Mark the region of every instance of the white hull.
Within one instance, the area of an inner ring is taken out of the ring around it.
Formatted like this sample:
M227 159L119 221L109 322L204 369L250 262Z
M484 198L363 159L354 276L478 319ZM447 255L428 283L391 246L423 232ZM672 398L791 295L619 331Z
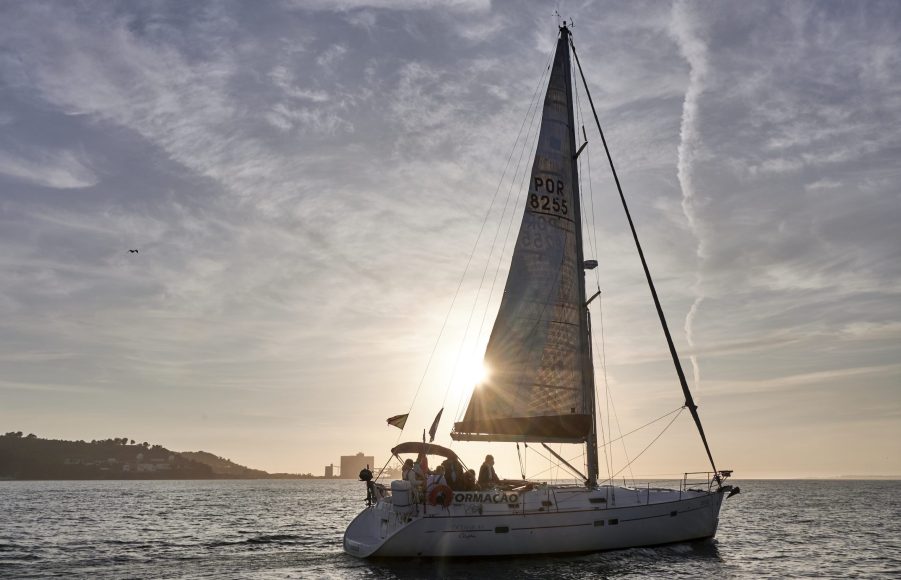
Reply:
M475 501L458 493L449 507L424 505L413 506L411 513L399 513L388 496L358 515L345 532L344 548L347 553L360 557L419 557L496 556L587 552L664 544L713 537L717 529L718 517L724 495L721 491L642 489L606 486L591 490L581 487L545 486L518 494L516 503L503 503L502 492L495 492L494 501Z

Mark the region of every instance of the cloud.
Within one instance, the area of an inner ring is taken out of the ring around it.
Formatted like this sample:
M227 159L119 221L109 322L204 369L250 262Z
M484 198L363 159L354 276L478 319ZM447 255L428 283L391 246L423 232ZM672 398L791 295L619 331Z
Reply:
M689 228L697 240L697 258L699 262L694 288L695 298L685 317L684 328L686 340L691 350L695 347L693 334L694 320L705 297L703 290L703 263L707 256L706 239L698 223L698 217L695 207L698 202L693 177L695 157L703 147L697 118L699 114L700 99L706 87L708 69L707 46L692 23L698 19L684 1L673 6L673 32L680 49L690 66L689 81L684 100L678 155L677 173L682 192L682 210L687 220ZM695 386L700 386L700 368L697 356L693 354L689 356L692 366Z
M79 26L73 6L47 17L45 5L29 5L20 9L21 32L32 22L45 21L54 33L39 37L13 33L7 41L22 55L20 66L28 68L28 83L19 90L36 92L47 102L72 114L88 115L133 130L165 150L172 159L200 175L217 181L226 191L243 198L280 198L297 194L291 178L298 176L298 161L286 159L261 137L254 119L265 121L282 130L294 127L328 134L351 129L351 124L342 118L326 92L320 89L295 85L293 74L279 65L271 68L274 85L280 90L268 103L249 108L230 89L251 56L230 45L231 16L211 9L187 34L196 34L198 44L209 46L204 58L192 58L177 47L137 33L127 17L97 11L93 26ZM161 36L185 32L171 29Z
M349 11L364 8L405 11L414 10L430 10L438 8L454 11L484 11L490 7L490 0L349 0L285 0L284 5L302 10Z
M319 55L316 60L316 64L324 68L328 68L332 67L342 59L348 50L344 45L332 45Z
M69 150L55 151L45 150L37 152L33 152L28 156L15 155L7 151L0 151L0 174L35 185L59 189L77 189L95 186L100 180L82 154Z
M835 189L843 186L842 182L834 180L826 179L821 179L814 182L805 184L804 188L808 191Z
M455 30L460 37L473 42L485 42L498 37L511 25L510 19L504 15L495 13L496 14L480 15L476 18L456 23Z
M296 85L296 80L292 71L286 65L278 65L268 74L275 84L283 91L285 95L304 101L308 101L316 103L326 102L330 99L330 95L324 91L307 88L303 88Z
M196 4L17 3L4 8L0 49L3 197L0 201L0 298L5 381L113 390L80 394L77 406L53 413L45 392L15 388L16 410L0 409L1 420L30 420L78 437L99 408L114 426L159 425L183 448L206 432L221 454L240 444L218 418L243 414L299 417L291 429L273 430L283 440L319 441L325 428L334 439L304 454L302 470L315 470L360 437L345 419L388 416L410 401L473 247L476 254L439 348L444 354L423 387L424 406L443 396L468 317L490 324L510 254L497 266L511 216L522 212L521 181L531 164L534 132L528 112L554 45L556 18L540 4L352 2ZM666 313L672 322L678 350L703 365L704 421L731 417L733 434L760 436L752 414L718 404L725 384L743 407L748 400L797 401L823 380L826 420L891 399L892 365L898 359L897 310L901 281L897 252L899 136L886 128L901 115L898 8L887 2L858 7L804 2L785 3L610 3L576 16L575 41ZM595 183L584 189L604 309L594 321L605 329L608 380L630 396L622 418L645 423L663 402L679 404L671 362L580 86L589 144L580 161ZM270 468L297 469L273 451ZM475 241L497 188L498 195L479 244ZM485 294L496 271L499 280L489 309ZM859 405L836 394L844 390L868 401ZM335 392L345 393L348 404L335 408ZM368 432L374 446L393 441ZM484 270L487 275L479 301L474 300ZM189 427L204 413L203 429Z
M62 383L58 384L34 382L23 382L0 380L0 390L12 391L16 390L49 393L84 394L94 394L108 392L104 389L94 387L73 385L69 383Z
M777 391L783 392L796 389L821 388L826 384L831 384L848 379L871 376L884 377L897 377L901 371L901 364L888 364L862 367L845 368L782 376L776 378L764 380L759 379L751 380L729 380L719 382L714 390L708 390L710 395L721 392L728 392L733 390L741 395L756 394ZM897 410L897 405L891 405Z
M375 12L368 10L358 10L347 15L347 20L351 25L365 30L370 33L372 33L376 25L378 18Z
M283 103L278 103L266 115L266 120L274 126L284 131L300 127L315 133L333 135L337 133L353 133L353 124L334 113L307 107L292 107Z

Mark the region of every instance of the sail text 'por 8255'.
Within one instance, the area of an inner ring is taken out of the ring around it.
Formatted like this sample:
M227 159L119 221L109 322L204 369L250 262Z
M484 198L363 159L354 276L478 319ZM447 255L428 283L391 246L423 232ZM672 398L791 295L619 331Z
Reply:
M573 132L569 85L570 80L567 35L563 34L558 44L545 99L538 143L521 226L514 250L510 270L500 308L486 349L485 362L491 375L474 391L462 421L455 423L452 438L460 440L487 439L498 441L585 441L592 429L593 379L585 369L588 335L584 301L577 176L573 160L575 141Z

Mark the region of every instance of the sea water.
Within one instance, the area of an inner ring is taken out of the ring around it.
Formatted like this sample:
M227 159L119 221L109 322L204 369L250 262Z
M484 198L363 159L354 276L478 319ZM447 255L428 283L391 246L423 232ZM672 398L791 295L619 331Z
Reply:
M901 481L737 481L743 492L725 501L716 540L582 555L450 560L426 559L366 561L342 553L342 534L349 521L364 507L365 487L361 482L333 480L210 480L204 481L156 481L0 482L0 578L248 578L492 578L698 578L901 577Z

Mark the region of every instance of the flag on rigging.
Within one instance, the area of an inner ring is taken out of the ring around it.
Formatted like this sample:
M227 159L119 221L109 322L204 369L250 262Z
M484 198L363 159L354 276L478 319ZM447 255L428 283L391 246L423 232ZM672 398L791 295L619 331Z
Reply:
M429 443L433 442L434 440L441 416L443 412L443 407L439 412L435 418L429 431Z
M408 417L409 413L405 414L393 416L387 419L388 425L396 427L403 430Z

